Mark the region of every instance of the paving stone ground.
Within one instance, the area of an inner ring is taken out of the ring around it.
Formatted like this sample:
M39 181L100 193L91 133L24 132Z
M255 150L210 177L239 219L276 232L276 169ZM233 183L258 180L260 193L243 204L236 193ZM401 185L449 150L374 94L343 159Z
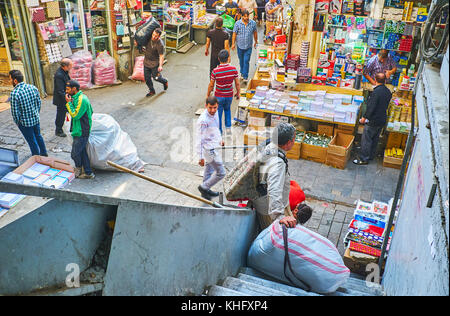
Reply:
M91 101L95 113L105 113L111 115L130 136L137 148L140 158L149 163L146 167L145 174L198 195L197 187L201 182L200 175L203 171L192 154L194 150L194 124L197 118L194 112L202 108L208 84L209 57L204 57L204 46L195 46L185 54L169 54L163 73L169 79L169 89L164 92L161 86L156 83L157 94L151 98L144 98L147 91L145 84L128 81L116 86L84 91ZM386 202L393 197L398 176L398 170L381 166L383 162L379 159L365 166L357 166L350 162L343 171L315 162L304 160L290 160L289 165L291 178L299 183L307 195L314 198L310 200L314 207L314 216L308 224L313 229L336 242L338 246L350 214L353 210L351 206L358 198L367 201L378 200ZM129 175L116 172L96 171L96 178L92 181L76 179L69 188L73 190L165 203L203 206L201 203ZM41 130L50 156L70 161L71 144L69 138L61 138L54 135L55 107L50 96L43 100L41 112ZM21 164L30 157L29 148L12 119L10 110L0 112L0 146L17 150ZM238 67L237 54L233 51L231 63ZM251 74L255 68L255 53L251 60ZM238 102L233 100L232 115L234 115ZM240 127L233 127L233 133L239 132ZM234 164L230 161L228 169Z

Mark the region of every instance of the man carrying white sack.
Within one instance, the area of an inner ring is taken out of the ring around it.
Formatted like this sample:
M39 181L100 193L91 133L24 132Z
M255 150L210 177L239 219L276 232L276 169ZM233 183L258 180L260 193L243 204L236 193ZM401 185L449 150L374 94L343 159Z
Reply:
M285 153L293 148L295 141L295 129L293 125L282 122L276 126L272 134L271 143L266 146L263 153L263 164L260 169L260 188L267 193L251 202L256 209L258 221L262 230L269 226L274 220L280 220L280 224L284 224L288 227L295 227L297 220L292 215L289 202L290 184L290 178L288 170L288 161Z

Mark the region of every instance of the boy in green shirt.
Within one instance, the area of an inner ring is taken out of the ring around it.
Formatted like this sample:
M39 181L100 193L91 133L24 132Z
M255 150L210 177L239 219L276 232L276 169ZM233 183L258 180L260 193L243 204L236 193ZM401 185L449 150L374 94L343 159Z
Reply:
M73 140L71 156L75 163L75 176L82 179L93 179L95 176L90 166L89 157L87 153L87 145L92 124L92 115L93 111L89 99L80 90L80 86L78 82L74 80L69 80L66 86L66 105L69 115L72 117L70 130Z

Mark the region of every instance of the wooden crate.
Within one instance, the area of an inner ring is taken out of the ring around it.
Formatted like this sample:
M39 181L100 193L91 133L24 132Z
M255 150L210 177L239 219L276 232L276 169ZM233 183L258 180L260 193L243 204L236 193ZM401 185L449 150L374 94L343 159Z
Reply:
M328 136L334 136L333 131L334 133L334 126L329 124L318 124L317 128L317 132L320 134L324 134Z
M398 169L401 169L403 158L390 157L384 156L383 162L383 166L386 167Z
M300 157L303 159L309 160L321 163L325 163L326 161L327 152L328 148L327 147L323 147L311 145L310 144L302 143L301 149L301 153ZM318 134L314 132L310 132L308 133L316 134Z
M293 159L298 160L300 159L301 149L302 143L299 143L295 142L295 143L291 150L290 150L286 153L286 157L289 159Z
M386 148L390 149L391 148L395 147L396 148L405 148L403 147L402 147L403 139L404 137L402 136L407 134L405 134L394 132L389 132L388 139L387 138Z

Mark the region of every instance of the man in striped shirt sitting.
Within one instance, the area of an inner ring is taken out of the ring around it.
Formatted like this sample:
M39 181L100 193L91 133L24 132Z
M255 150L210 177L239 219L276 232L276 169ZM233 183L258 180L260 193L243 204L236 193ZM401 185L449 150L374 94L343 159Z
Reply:
M225 48L218 53L220 65L212 71L210 83L208 87L207 97L209 97L215 86L215 96L218 100L218 105L219 125L221 134L223 134L222 125L222 113L225 112L225 126L227 129L227 134L231 135L231 105L233 98L233 80L236 88L236 99L239 99L240 93L240 86L237 68L229 64L229 53Z

